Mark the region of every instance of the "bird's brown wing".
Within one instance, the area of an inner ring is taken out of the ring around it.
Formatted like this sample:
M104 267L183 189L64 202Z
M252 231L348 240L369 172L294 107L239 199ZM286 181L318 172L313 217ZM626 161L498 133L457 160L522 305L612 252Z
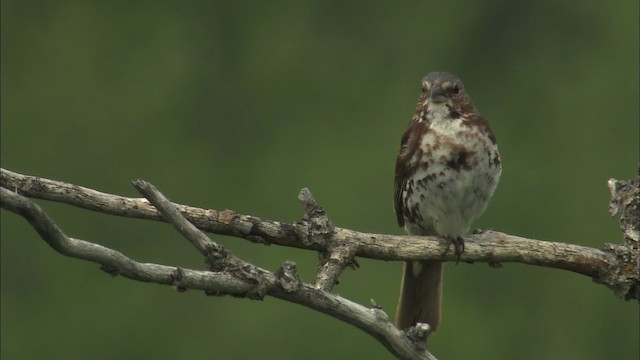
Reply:
M404 225L404 207L403 196L404 188L407 182L406 177L402 176L403 171L400 169L401 163L398 156L398 160L396 162L396 172L394 186L394 207L397 218L398 226L403 227Z
M415 116L402 136L400 150L398 154L396 162L394 188L394 207L399 227L405 226L404 215L405 213L403 197L403 193L411 175L416 170L417 164L411 164L412 157L419 151L420 143L420 139L423 133L428 129L428 125L422 122L417 122Z

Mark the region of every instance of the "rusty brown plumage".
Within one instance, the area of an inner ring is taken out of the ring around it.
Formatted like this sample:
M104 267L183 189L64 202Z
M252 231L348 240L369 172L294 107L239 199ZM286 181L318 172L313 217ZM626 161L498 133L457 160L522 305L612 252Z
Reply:
M396 162L394 188L394 207L399 225L404 227L408 234L441 236L451 240L459 256L465 247L462 237L476 218L483 212L497 184L501 171L501 164L495 136L488 123L477 111L459 78L449 73L435 72L427 75L423 80L421 93L413 116L401 139L401 145ZM396 320L397 326L402 329L410 327L419 322L427 322L434 332L439 327L443 263L434 261L405 262Z

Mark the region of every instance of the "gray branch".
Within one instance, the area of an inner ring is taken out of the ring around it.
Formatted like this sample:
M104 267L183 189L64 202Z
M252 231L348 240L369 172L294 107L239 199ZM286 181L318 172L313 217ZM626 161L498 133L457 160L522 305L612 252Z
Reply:
M139 179L133 184L146 198L129 198L100 192L73 184L16 173L0 168L1 207L23 216L48 244L62 254L98 263L106 272L136 280L175 286L176 290L197 289L212 295L231 295L256 299L271 296L305 306L347 322L369 333L400 359L436 359L427 351L424 339L424 323L405 332L396 329L382 309L375 305L370 308L354 303L330 292L345 267L357 267L356 257L386 260L429 260L456 261L456 255L447 251L449 245L446 240L436 237L402 236L366 233L335 227L307 189L301 190L299 197L305 212L303 219L293 225L235 213L229 210L219 211L172 203L150 184ZM483 231L465 237L465 251L459 259L466 262L486 262L492 265L508 262L516 262L571 271L588 276L612 289L617 296L627 299L640 299L638 264L638 197L638 178L628 182L611 179L609 183L612 194L611 213L620 212L624 241L623 245L605 244L602 250L576 245L523 238L494 231ZM204 256L209 271L192 270L174 266L140 263L117 251L90 242L67 237L44 211L27 197L55 201L103 213L121 216L169 222ZM287 261L274 273L239 259L208 237L204 232L234 236L257 243L278 245L318 251L321 257L314 285L303 283L298 276L296 263Z
M386 314L378 307L367 308L320 288L301 282L297 274L295 263L287 261L274 273L246 262L230 254L195 227L151 184L138 180L133 185L157 207L162 215L206 257L210 271L201 271L172 266L140 263L117 251L86 241L68 237L39 206L29 199L4 187L0 188L0 206L24 217L47 243L57 251L65 255L102 264L100 268L113 276L121 275L134 280L171 285L181 292L190 289L204 290L207 295L231 295L253 299L261 299L266 295L302 305L349 323L370 334L380 342L399 359L418 359L437 360L426 348L426 343L395 327Z
M331 252L340 262L330 261L315 282L321 287L331 289L343 267L357 264L348 257L360 257L384 260L431 260L454 261L458 258L451 252L447 252L448 242L442 238L363 233L333 226L307 190L303 189L299 196L305 210L305 218L294 225L236 213L230 210L219 211L211 209L204 209L178 204L173 204L187 220L202 231L241 238L257 243L277 245L319 251L325 261L331 260ZM459 259L465 262L486 262L490 264L513 262L566 270L588 276L614 290L617 296L627 299L640 299L637 243L613 244L603 244L602 250L578 245L524 238L495 231L483 231L465 237L465 251ZM100 192L73 184L15 173L5 169L0 169L0 186L12 190L29 197L59 202L107 214L160 221L167 221L158 210L143 198L130 198ZM638 200L637 179L628 182L613 180L620 190L636 189L621 197L627 200L621 202L619 197L612 198L612 209ZM624 207L626 232L637 235L638 229L638 205Z

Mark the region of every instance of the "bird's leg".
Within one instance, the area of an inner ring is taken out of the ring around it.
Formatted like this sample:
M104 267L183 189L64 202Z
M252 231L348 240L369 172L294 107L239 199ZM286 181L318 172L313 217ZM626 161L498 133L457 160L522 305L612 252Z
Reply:
M456 265L460 260L460 258L465 249L465 247L464 240L462 236L457 236L459 237L456 237L451 240L454 245L456 258Z
M461 235L457 237L447 238L448 242L448 244L447 248L442 256L445 257L452 245L454 246L454 252L456 256L456 264L458 264L460 260L460 258L465 249L464 239Z

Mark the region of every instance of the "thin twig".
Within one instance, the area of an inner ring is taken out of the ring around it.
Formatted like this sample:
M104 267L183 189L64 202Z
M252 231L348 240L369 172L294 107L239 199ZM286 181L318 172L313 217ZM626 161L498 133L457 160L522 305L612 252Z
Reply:
M192 243L202 255L207 256L211 250L215 250L220 251L220 246L214 242L189 222L167 198L163 195L151 184L143 180L139 179L132 182L133 185L161 214L166 221L172 224L177 231Z

